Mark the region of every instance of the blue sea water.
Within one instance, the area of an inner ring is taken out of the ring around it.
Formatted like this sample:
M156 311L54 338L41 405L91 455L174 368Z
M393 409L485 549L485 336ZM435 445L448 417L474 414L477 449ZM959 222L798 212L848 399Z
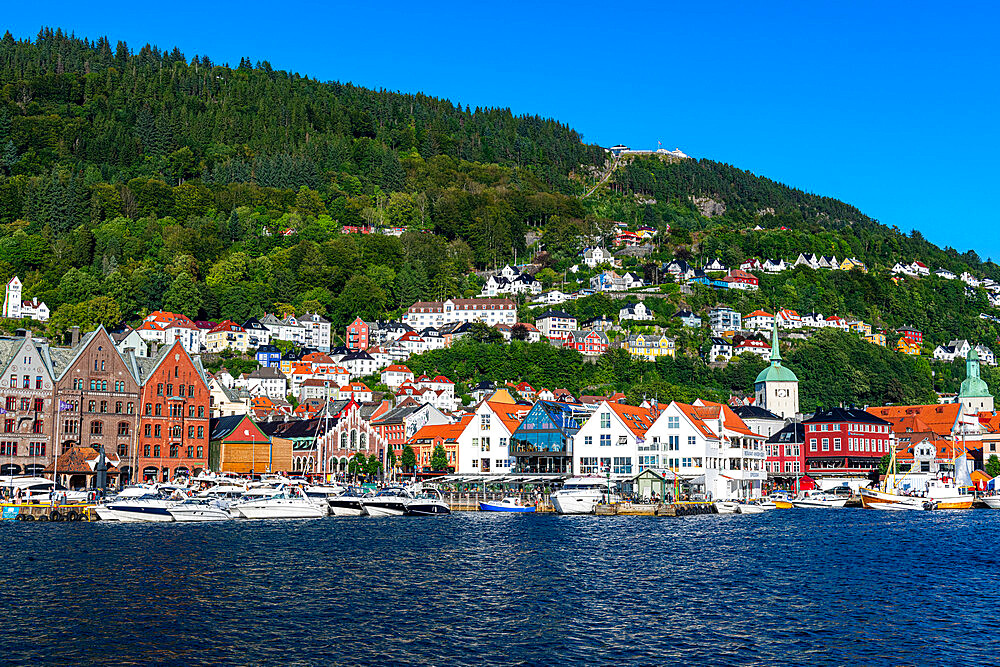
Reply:
M998 578L999 512L892 512L846 510L779 510L753 516L641 517L573 517L464 513L438 518L334 518L311 521L234 521L223 524L1 523L2 568L0 572L0 664L127 665L168 664L392 665L721 664L898 665L993 663L1000 647L995 616Z

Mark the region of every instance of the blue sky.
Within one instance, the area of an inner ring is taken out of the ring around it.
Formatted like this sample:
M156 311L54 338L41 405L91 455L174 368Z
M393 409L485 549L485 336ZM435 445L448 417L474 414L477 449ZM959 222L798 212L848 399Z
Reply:
M918 230L934 242L1000 260L994 158L1000 151L1000 132L997 128L1000 8L986 3L768 2L481 3L477 2L404 3L312 2L276 4L249 0L237 4L207 3L143 9L143 5L106 3L99 8L77 2L19 3L5 8L6 28L18 37L33 37L41 25L58 26L82 36L125 40L135 50L147 42L236 65L242 55L320 79L441 96L473 106L499 106L554 117L581 131L586 141L608 146L620 142L641 148L679 147L692 156L718 159L812 192L843 199L886 224Z

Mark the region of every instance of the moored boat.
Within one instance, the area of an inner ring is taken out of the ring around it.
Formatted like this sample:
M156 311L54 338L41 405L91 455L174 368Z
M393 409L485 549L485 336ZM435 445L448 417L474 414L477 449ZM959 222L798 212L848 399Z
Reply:
M735 501L715 501L714 503L715 509L718 514L733 514L738 513L739 503Z
M426 489L405 504L405 514L408 516L429 516L449 514L452 512L449 504L445 502L439 491Z
M479 510L486 512L526 513L535 512L536 508L533 506L525 506L518 497L506 497L501 500L492 503L484 502L479 502Z
M995 509L1000 509L1000 496L993 497L985 497L981 500L986 504L988 508Z
M365 510L361 501L367 494L356 488L352 488L345 491L339 495L327 498L327 502L330 508L330 512L335 516L341 517L348 516L364 516Z
M809 490L807 491L801 491L791 502L794 508L843 508L848 501L848 497L829 494L819 491Z
M180 503L168 508L167 511L175 522L200 522L225 521L233 518L228 509L228 503L217 499L193 498Z
M921 495L908 495L897 492L886 491L875 488L859 488L863 507L871 509L884 504L888 504L905 506L909 509L924 509L924 504L929 502L935 504L935 509L971 509L975 497L971 494L964 494L952 484L938 480L932 480L927 483L925 492Z
M230 507L233 514L249 519L297 519L320 518L328 515L328 509L315 503L300 493L289 493L282 490L275 495L239 503Z
M598 477L576 477L566 481L563 487L550 495L551 502L556 513L562 515L593 514L597 505L601 502L615 503L620 499L611 490L608 482Z
M414 496L404 488L387 488L375 495L361 499L361 504L368 516L401 516L405 514L407 501L412 500Z
M737 513L742 514L761 514L765 512L765 509L762 505L754 503L740 503L737 509Z

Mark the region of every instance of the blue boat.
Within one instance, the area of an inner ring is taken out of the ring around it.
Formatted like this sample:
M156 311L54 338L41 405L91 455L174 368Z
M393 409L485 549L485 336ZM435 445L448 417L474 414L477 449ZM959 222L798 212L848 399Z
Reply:
M486 512L495 512L524 513L535 512L535 506L526 506L522 504L519 498L513 497L507 497L497 502L491 503L483 502L479 503L479 510Z

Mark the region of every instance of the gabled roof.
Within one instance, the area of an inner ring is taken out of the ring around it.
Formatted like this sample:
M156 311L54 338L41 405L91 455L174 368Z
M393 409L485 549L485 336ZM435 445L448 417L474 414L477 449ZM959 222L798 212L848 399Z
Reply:
M872 407L867 409L869 413L890 423L894 433L904 433L908 430L914 432L932 432L941 437L950 435L959 418L962 406L958 403L947 403L945 404Z
M869 423L880 425L892 425L889 421L878 416L874 413L858 408L851 408L835 407L828 410L817 410L815 414L810 418L802 421L807 424L814 423L849 422Z
M605 403L605 406L615 413L636 437L644 437L646 433L655 420L652 414L648 409L609 401Z

